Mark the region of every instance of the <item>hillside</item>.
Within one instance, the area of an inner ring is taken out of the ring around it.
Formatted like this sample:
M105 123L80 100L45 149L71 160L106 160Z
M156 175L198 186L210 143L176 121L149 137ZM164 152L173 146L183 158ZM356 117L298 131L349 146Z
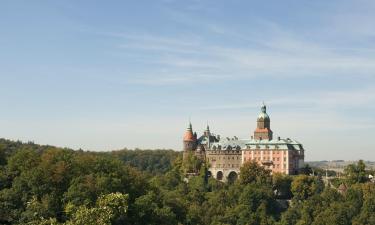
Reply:
M43 146L32 143L15 142L1 139L0 144L0 224L24 224L85 225L90 224L107 225L111 224L152 225L249 225L295 225L299 224L314 225L347 225L375 224L374 210L375 198L375 185L367 180L368 172L362 162L349 165L346 170L346 177L336 181L345 185L345 189L337 189L324 185L320 178L306 175L290 176L279 174L274 174L253 162L245 163L241 169L240 179L232 183L222 183L207 176L207 168L195 158L187 162L182 162L178 152L159 150L155 151L127 150L102 153L78 151L50 146ZM201 171L199 176L191 177L187 183L184 176L186 169L192 165Z

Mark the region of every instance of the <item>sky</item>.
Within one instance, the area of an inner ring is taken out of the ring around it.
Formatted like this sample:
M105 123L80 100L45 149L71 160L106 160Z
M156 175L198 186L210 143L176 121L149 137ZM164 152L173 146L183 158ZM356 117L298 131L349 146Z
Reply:
M0 6L0 137L10 139L95 151L106 151L125 148L160 148L181 150L183 136L190 118L194 130L201 134L208 123L212 132L227 137L250 138L256 126L256 120L262 101L266 104L274 136L287 137L300 141L306 150L306 160L375 160L375 91L375 0L269 0L263 1L241 0L155 0L119 1L79 0L51 1L39 0L2 0Z

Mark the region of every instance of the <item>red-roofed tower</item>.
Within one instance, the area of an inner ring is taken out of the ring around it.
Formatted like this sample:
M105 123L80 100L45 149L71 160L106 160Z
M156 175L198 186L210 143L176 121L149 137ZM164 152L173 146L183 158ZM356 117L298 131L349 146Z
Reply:
M196 144L196 136L193 132L192 125L190 122L189 125L184 135L183 140L183 150L186 151L191 151L195 150Z

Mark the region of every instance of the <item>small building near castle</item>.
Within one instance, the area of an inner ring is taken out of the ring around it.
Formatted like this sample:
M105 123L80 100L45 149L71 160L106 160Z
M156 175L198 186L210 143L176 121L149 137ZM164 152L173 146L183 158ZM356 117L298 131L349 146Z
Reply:
M193 133L191 122L183 138L184 148L184 159L188 154L192 154L205 161L209 167L209 172L211 176L219 180L226 181L235 180L239 175L241 165L248 161L254 161L272 171L272 173L295 174L304 166L304 149L302 144L289 138L284 139L279 137L273 140L273 133L270 124L270 118L266 111L266 106L263 104L257 119L257 126L252 136L248 139L240 139L236 137L232 138L220 138L220 136L212 134L208 125L202 136L198 138L196 133Z

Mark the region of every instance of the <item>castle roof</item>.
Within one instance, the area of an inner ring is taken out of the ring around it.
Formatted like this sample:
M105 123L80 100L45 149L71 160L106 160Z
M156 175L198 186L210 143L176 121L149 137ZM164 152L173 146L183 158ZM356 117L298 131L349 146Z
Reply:
M190 122L189 125L184 135L184 136L183 140L186 141L195 141L195 137L193 133L192 126L192 125Z
M303 148L302 144L294 140L288 138L284 139L279 138L277 139L268 140L266 139L262 140L252 139L229 139L229 141L228 138L212 144L211 150L221 149L222 150L241 150L239 149L245 150L250 148L251 149L278 149L299 150L303 150Z
M257 119L260 120L268 120L270 119L267 113L266 112L266 106L263 102L263 105L262 105L260 114L259 114Z

